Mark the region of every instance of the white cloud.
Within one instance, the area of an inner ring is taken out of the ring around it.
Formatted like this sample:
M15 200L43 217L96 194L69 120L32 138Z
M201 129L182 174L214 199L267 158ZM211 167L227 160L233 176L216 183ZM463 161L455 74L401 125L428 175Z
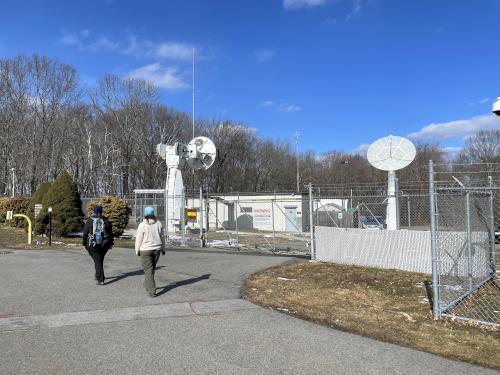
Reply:
M462 149L462 147L453 147L449 146L451 147L442 147L441 150L449 155L455 155L459 153Z
M145 80L163 89L174 91L185 89L190 86L183 80L183 78L176 68L163 66L158 63L153 63L134 70L129 73L126 78L133 78Z
M157 57L162 58L176 60L190 60L192 57L193 47L187 44L178 42L165 42L153 47L156 49L155 53Z
M272 107L276 104L272 101L264 101L260 104L263 106L268 107Z
M423 127L420 131L408 134L408 137L415 139L436 139L459 138L464 138L471 134L481 130L487 130L500 129L500 118L492 114L485 114L487 115L476 116L469 119L458 120L442 123L432 123Z
M84 29L77 32L64 32L59 40L62 44L76 47L81 50L91 51L95 52L102 51L115 51L124 55L132 55L142 57L147 57L162 60L168 60L187 61L192 58L192 45L187 43L176 41L167 41L155 42L148 40L141 40L131 33L126 40L114 40L100 34L91 33L89 29Z
M363 0L351 0L352 6L351 11L345 16L345 20L348 21L361 12L363 8Z
M256 51L254 54L256 59L258 63L262 63L267 61L273 58L275 54L274 50L267 48L265 49Z
M285 9L290 10L295 10L305 8L309 8L323 5L327 4L330 0L283 0L283 5Z
M93 51L99 51L103 50L106 51L118 50L120 47L118 43L111 40L105 37L101 36L95 40L86 45L84 49L87 49Z
M266 101L261 102L261 106L273 109L276 111L281 112L297 112L302 110L302 108L298 106L289 104L287 103L278 103L271 101L268 100Z
M327 17L323 22L322 24L325 25L333 25L337 24L337 18L331 17Z
M59 42L65 45L79 46L80 44L80 40L78 36L74 33L66 33L66 32L60 37Z
M477 101L471 102L468 103L468 105L472 107L475 106L485 104L490 102L490 99L486 97Z

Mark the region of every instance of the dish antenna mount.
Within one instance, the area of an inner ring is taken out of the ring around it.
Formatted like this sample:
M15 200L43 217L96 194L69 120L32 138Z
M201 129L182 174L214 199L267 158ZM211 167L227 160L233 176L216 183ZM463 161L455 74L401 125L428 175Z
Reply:
M396 176L395 171L406 167L413 161L416 155L416 149L413 143L409 140L402 137L390 135L379 139L370 145L367 152L367 158L371 165L380 170L388 171L388 190L387 188L388 199L386 217L387 230L395 230L399 229L399 224L396 197Z
M171 231L175 231L175 227L181 223L183 200L183 191L184 187L181 171L186 165L195 170L208 170L213 164L216 157L216 148L213 142L207 137L200 136L194 138L187 144L177 142L172 145L168 145L161 143L157 145L157 152L160 157L166 161L167 167L167 176L165 188L167 233Z

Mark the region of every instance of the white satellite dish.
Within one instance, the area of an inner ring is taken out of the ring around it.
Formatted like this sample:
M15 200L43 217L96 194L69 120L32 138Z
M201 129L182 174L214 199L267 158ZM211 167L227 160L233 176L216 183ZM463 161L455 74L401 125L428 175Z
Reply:
M175 227L181 223L183 199L182 193L184 189L181 169L187 165L196 170L206 170L212 166L216 157L216 148L213 142L209 138L200 136L193 139L187 144L177 142L172 146L161 143L157 145L157 154L166 161L167 167L166 192L165 196L166 202L167 233L175 230Z
M367 155L368 161L377 169L388 171L395 171L403 168L409 165L414 159L416 155L416 149L412 142L405 138L391 135L377 140L368 148Z
M380 170L388 171L388 189L387 194L388 196L386 218L387 230L395 230L399 229L399 224L396 197L396 180L395 171L403 168L409 165L414 159L416 155L416 148L410 140L402 137L390 135L386 137L379 139L369 146L367 153L367 158L371 165Z
M213 142L207 137L200 136L191 140L187 146L188 153L189 157L188 157L187 161L190 167L197 170L206 170L212 166L215 160L216 156L216 148Z

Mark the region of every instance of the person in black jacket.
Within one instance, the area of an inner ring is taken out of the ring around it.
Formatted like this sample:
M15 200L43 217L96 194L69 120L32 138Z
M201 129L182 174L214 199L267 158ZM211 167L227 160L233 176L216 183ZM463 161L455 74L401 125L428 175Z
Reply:
M93 207L93 215L89 217L85 224L83 234L83 244L95 263L95 279L97 285L104 285L104 281L105 279L103 265L104 258L108 250L113 246L112 225L102 214L103 214L102 206L98 205Z

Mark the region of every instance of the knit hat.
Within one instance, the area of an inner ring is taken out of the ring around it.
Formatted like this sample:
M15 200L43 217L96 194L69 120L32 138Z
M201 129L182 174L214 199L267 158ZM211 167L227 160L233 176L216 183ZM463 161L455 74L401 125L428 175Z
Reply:
M145 218L146 216L150 216L154 215L154 208L150 206L148 206L144 208L144 214Z
M103 211L102 206L98 205L95 205L93 208L93 210L94 214L100 216L98 215L102 215Z

